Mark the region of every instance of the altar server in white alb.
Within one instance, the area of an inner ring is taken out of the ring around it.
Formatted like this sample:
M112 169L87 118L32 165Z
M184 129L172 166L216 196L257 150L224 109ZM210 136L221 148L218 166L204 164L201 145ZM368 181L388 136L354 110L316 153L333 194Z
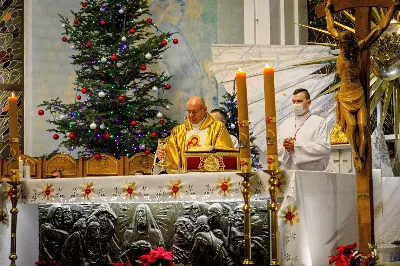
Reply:
M320 171L326 171L329 165L329 160L331 149L327 124L325 119L316 115L311 114L309 110L311 103L309 91L301 88L294 91L292 97L293 109L296 116L286 119L280 126L278 130L278 149L279 161L283 170L297 170Z

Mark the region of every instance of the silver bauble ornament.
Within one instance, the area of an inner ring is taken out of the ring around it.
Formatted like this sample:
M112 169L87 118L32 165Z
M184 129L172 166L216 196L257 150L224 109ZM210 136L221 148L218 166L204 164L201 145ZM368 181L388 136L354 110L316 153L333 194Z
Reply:
M123 14L124 12L123 8L122 10L121 8L119 11L119 14Z
M121 39L122 42L125 42L127 39L124 35Z
M140 8L136 11L139 13L142 13L143 10Z
M146 53L145 57L148 61L149 60L152 58L152 55L149 53Z
M102 57L101 60L102 63L106 63L107 62L107 58L106 57Z
M153 86L152 89L153 92L158 92L158 88L155 86Z
M66 116L62 114L63 115L60 115L59 119L62 120L63 120L67 117Z
M235 129L235 124L231 124L230 127L231 129Z
M102 98L106 96L106 93L104 91L100 91L98 94L99 97Z
M168 103L165 108L166 108L168 111L171 107Z
M97 128L97 126L93 121L90 125L90 128L93 130Z
M105 129L105 125L103 124L101 124L100 127L100 129Z
M164 116L163 115L161 112L158 112L156 115L157 118L160 119Z

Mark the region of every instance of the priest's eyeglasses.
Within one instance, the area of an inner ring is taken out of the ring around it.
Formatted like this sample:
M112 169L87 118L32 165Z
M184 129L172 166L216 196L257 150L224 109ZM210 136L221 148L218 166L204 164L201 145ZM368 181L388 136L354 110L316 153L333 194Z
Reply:
M192 114L196 115L197 114L202 110L205 108L203 107L197 110L186 110L187 114L190 114L188 115Z

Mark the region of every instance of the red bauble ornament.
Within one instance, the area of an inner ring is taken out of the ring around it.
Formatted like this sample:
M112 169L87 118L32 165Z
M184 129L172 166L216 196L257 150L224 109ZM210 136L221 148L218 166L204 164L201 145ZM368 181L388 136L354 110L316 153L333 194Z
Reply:
M81 96L79 95L78 94L76 98L78 99L76 100L81 100Z
M143 72L144 71L147 69L146 65L141 65L140 68Z
M146 149L145 154L150 154L152 152L150 150Z
M178 44L179 40L178 42L178 39L173 39L173 43L176 44Z
M132 122L131 120L131 125L134 126L138 125L137 124L137 121L133 120Z
M89 40L86 44L87 47L90 47L92 45L90 41Z
M85 94L88 92L87 88L83 87L81 90L82 93Z
M96 160L100 160L101 159L101 155L97 153L93 155L95 156L94 157Z
M148 23L152 23L152 19L150 18L148 18L147 21Z
M119 98L118 99L120 102L124 101L124 96L122 95L117 97Z
M154 131L150 134L154 137L157 137L157 132Z
M105 20L101 20L100 23L101 25L105 25L106 23L106 21Z
M171 85L170 84L166 84L165 87L167 90L171 89Z
M38 110L38 113L41 117L44 113L44 110L40 110L42 109Z
M113 61L116 61L118 58L116 54L112 54L110 59Z
M165 46L168 44L167 39L166 41L165 39L161 41L161 43L164 47Z
M70 134L69 132L69 137L72 141L75 137L75 134L71 132Z
M83 6L81 7L86 7L88 5L84 2L83 1L81 5Z
M67 41L67 39L64 35L64 37L62 37L62 41L65 42Z
M78 22L78 19L74 19L74 24L78 24L79 20Z
M59 139L59 135L58 134L54 134L53 137L54 141L55 140Z
M164 121L166 120L163 119L159 120L160 125L161 124L164 124L166 122Z
M132 34L136 33L135 32L135 30L136 29L133 28L129 29L129 33Z
M109 133L105 133L104 136L105 139L109 139L110 138L110 134Z

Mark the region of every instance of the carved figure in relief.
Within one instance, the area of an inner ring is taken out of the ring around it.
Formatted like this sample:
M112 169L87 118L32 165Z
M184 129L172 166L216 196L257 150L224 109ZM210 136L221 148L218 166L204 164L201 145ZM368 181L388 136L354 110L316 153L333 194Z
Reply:
M73 215L71 209L69 205L64 205L62 206L63 210L63 227L67 232L71 232L72 229L74 224Z
M72 233L67 239L64 244L62 248L61 255L61 260L62 266L85 266L86 250L86 232L87 234L86 220L85 218L81 218L74 224L72 229Z
M173 259L175 263L180 263L184 265L187 265L189 261L189 256L191 251L193 234L194 230L194 226L191 220L185 217L179 217L175 223L175 229L173 249Z
M63 212L62 205L56 204L50 207L48 211L47 216L46 222L40 227L39 256L40 261L46 261L53 260L60 261L61 257L61 250L63 245L69 234L67 231L63 230Z

